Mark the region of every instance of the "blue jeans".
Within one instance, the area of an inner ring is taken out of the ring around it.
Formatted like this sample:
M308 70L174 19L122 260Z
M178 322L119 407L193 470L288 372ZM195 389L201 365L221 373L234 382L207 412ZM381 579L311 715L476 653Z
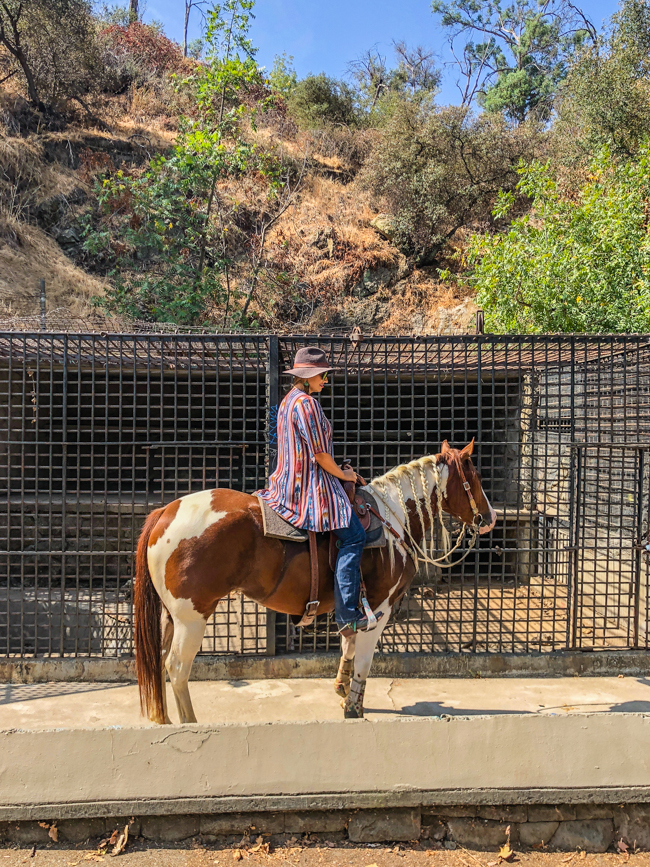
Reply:
M338 626L357 621L362 615L358 608L361 578L360 569L360 563L363 550L366 540L366 534L356 514L352 512L349 527L337 529L333 531L338 538L339 555L337 559L334 583L335 605L335 616Z

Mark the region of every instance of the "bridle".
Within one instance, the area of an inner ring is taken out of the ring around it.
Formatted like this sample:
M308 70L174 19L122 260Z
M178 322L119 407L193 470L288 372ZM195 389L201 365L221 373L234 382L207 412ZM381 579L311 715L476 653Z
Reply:
M484 521L482 516L478 508L472 493L470 484L466 478L462 467L462 463L458 454L454 454L453 458L462 483L462 486L466 493L473 513L473 518L472 525L478 529L483 525Z
M370 509L405 549L413 561L417 570L419 558L430 565L436 565L440 568L451 568L464 561L474 548L478 537L480 528L484 522L471 491L471 487L465 476L459 456L455 454L453 459L473 514L473 519L471 524L464 522L455 545L440 558L433 559L429 557L420 545L414 538L407 523L404 523L388 501L385 492L381 492L381 498L386 509L391 512L404 532L409 538L414 550L399 535L389 523L373 509ZM462 557L452 563L444 562L460 547L465 535L469 526L471 538L467 549ZM435 488L439 505L442 500L439 473L436 464L435 471ZM439 517L442 525L442 515L439 507Z

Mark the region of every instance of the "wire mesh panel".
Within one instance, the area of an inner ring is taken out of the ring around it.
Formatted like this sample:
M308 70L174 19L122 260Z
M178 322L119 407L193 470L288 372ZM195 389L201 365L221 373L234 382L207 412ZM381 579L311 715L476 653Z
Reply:
M266 338L248 337L5 334L0 337L0 420L2 424L0 482L6 490L0 505L6 516L0 555L0 654L24 656L80 655L121 656L133 653L131 598L134 548L147 512L190 492L217 486L251 490L264 484L265 430L265 395L268 350ZM207 630L204 648L210 652L259 652L265 646L266 612L258 605L229 599L219 607Z
M650 490L649 456L650 446L626 444L578 445L574 447L575 510L571 567L573 603L572 646L584 650L592 650L607 647L648 647L648 559L650 555L648 513Z
M289 384L281 377L300 345L317 344L327 352L336 368L320 400L333 425L336 460L349 459L368 480L414 458L439 452L442 440L461 447L475 437L474 460L498 517L494 530L457 567L422 569L381 638L383 652L523 652L584 648L646 646L645 557L627 544L639 529L639 503L649 464L642 446L650 441L650 340L644 336L586 337L281 337L258 335L156 335L7 333L0 334L0 505L6 519L0 526L0 656L116 656L132 654L131 580L136 539L148 511L189 492L219 486L251 492L264 485L275 454L273 415ZM202 652L258 654L337 651L340 643L331 617L320 616L309 630L297 630L289 617L273 614L238 595L221 602L207 629ZM576 442L588 443L578 474ZM638 450L621 453L620 444L635 442Z

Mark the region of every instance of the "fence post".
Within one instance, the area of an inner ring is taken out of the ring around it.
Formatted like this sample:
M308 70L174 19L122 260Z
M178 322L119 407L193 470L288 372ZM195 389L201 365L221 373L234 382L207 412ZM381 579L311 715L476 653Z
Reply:
M279 339L277 335L270 335L269 340L269 350L267 372L267 416L266 420L267 434L267 475L270 476L275 470L277 463L277 413L279 402Z
M45 284L45 280L41 278L40 283L40 325L41 331L46 331L46 303Z
M267 366L267 401L266 424L267 437L266 464L267 477L273 473L277 464L277 412L279 401L279 339L277 335L270 335L269 340L269 350ZM265 656L276 656L276 613L266 608L266 641Z

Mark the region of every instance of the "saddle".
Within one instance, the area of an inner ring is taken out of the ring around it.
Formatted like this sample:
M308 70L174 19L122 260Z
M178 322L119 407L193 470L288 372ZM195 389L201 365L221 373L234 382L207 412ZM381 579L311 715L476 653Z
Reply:
M271 509L263 498L257 497L262 513L264 535L284 541L309 543L310 565L310 596L304 613L297 626L304 627L311 625L316 615L320 602L318 598L319 584L319 574L317 548L317 537L314 531L296 528ZM384 522L377 509L377 503L373 495L353 482L344 482L343 485L352 507L366 533L366 541L365 548L377 548L386 546L386 539L384 531ZM334 572L338 555L338 540L334 532L330 532L329 547L329 564Z

